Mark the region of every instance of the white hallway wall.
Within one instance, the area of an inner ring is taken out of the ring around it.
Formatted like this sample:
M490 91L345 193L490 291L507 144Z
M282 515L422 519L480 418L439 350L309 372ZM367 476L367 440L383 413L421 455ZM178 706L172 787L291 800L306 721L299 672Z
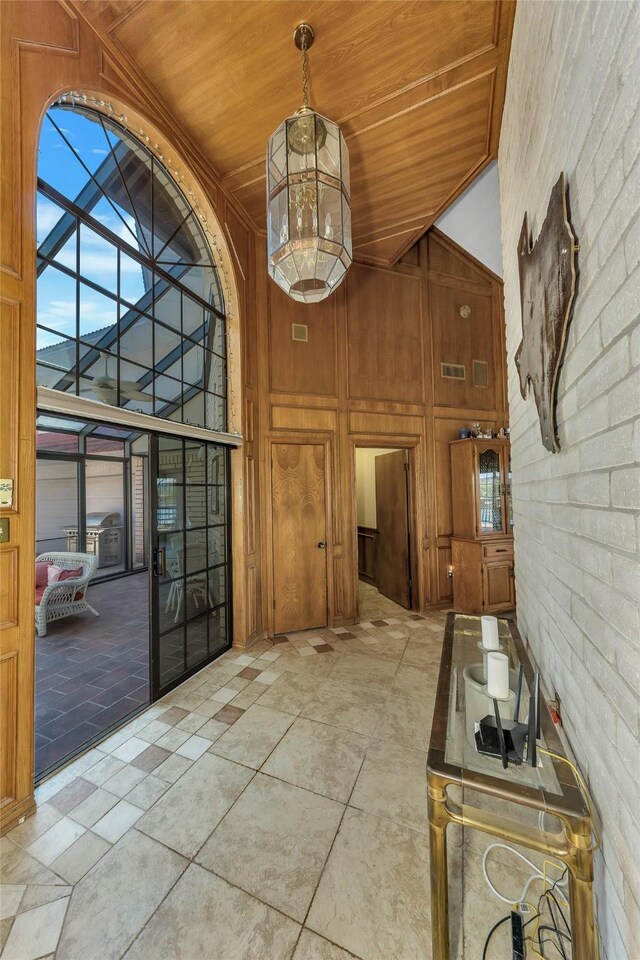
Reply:
M639 483L640 245L640 116L638 109L640 6L626 2L567 2L521 2L517 7L499 157L510 412L514 476L516 575L519 625L552 690L556 688L562 701L566 732L591 789L602 822L603 846L596 859L597 913L608 960L637 960L640 956L640 650ZM561 452L554 455L543 449L534 399L522 400L513 358L522 336L516 248L525 210L535 238L544 218L551 189L563 169L568 179L573 226L579 241L579 289L559 386L558 420Z

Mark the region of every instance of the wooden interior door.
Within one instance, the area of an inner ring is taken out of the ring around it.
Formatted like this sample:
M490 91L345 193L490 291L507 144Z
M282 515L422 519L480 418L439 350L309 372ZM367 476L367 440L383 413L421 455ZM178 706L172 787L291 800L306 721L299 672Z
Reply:
M407 476L405 450L400 450L375 457L376 510L378 534L376 559L378 591L404 608L410 609L411 603L409 537Z
M318 444L277 443L272 445L271 483L272 497L274 630L276 634L327 626L327 565L325 479L325 447Z

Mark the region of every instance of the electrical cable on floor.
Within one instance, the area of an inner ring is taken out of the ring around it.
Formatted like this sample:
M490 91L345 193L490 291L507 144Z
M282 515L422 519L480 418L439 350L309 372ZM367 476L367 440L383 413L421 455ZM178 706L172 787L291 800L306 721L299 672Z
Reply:
M504 917L495 924L494 925L489 932L485 941L482 957L482 960L486 960L488 948L493 935L501 925L505 923L511 919L511 914Z
M487 847L483 856L482 867L484 878L491 890L498 899L510 905L526 902L528 891L533 882L539 879L547 881L546 865L550 864L561 872L564 868L553 860L545 861L542 870L519 851L509 845L501 843L492 843ZM489 854L495 849L504 849L518 857L534 871L528 879L518 898L506 897L499 892L489 878L486 865ZM565 887L568 882L568 878L563 881L562 876L553 884Z

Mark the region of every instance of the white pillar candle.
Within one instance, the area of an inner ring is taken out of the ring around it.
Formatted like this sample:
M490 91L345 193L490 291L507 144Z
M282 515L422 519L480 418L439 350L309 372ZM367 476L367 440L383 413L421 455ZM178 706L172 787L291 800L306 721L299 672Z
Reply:
M487 655L487 691L490 697L502 700L509 698L509 661L507 655L497 652L492 652Z
M497 618L490 616L481 616L482 644L487 649L498 650L500 645L499 642L498 623Z

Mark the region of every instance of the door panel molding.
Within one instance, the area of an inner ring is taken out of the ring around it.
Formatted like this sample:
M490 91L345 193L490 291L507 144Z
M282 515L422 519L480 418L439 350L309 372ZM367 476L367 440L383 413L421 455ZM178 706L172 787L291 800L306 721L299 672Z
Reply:
M327 545L321 550L324 560L325 586L324 597L324 616L320 615L318 606L315 612L309 608L305 611L303 606L300 610L300 618L295 626L295 620L280 632L316 627L320 628L329 624L334 610L333 582L334 546L332 541L330 520L332 513L330 491L330 478L332 469L331 446L330 441L325 437L308 437L303 444L298 437L278 437L269 439L267 444L268 504L267 517L268 595L270 599L268 606L268 632L271 637L286 623L280 613L277 595L281 582L276 574L276 552L280 549L278 532L275 528L274 513L274 460L275 448L289 446L304 448L321 448L324 470L322 489L324 502L323 519L324 536L319 534L320 526L311 539L316 543L323 542ZM320 619L321 622L310 623L314 619Z

